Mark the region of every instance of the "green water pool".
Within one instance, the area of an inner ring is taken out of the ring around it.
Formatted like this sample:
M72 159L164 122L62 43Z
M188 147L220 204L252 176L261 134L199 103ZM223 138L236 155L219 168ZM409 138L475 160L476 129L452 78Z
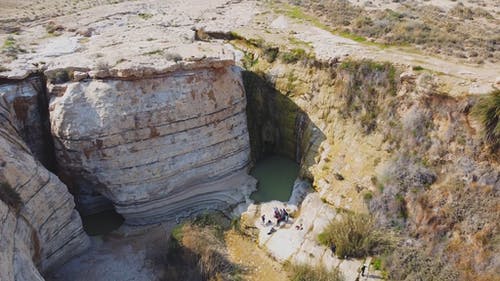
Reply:
M285 157L274 155L260 160L251 171L251 175L259 181L257 188L258 190L251 195L251 199L258 203L274 200L284 201L288 201L292 190L294 181L297 177L299 169L299 165L295 162Z

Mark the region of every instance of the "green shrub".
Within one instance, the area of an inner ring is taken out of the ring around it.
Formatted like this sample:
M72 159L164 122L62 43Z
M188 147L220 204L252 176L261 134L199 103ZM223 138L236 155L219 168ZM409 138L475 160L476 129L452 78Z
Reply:
M49 77L50 82L56 84L60 84L65 83L71 80L71 73L65 70L59 70Z
M331 240L330 242L330 237L329 233L325 232L321 232L317 237L317 239L320 244L330 246Z
M379 232L375 228L373 219L370 215L346 212L342 216L341 220L332 221L318 237L318 238L322 244L329 246L335 245L336 250L335 254L341 258L346 256L351 257L364 257L370 254L374 254L387 244L387 240L384 240Z
M18 192L15 191L8 183L4 182L3 182L1 183L0 184L0 200L3 201L3 202L17 213L19 212L22 206L22 200Z
M263 50L264 54L264 58L265 58L267 62L272 63L275 61L278 56L279 52L279 48L275 47L265 47Z
M500 90L496 90L491 93L479 99L472 109L472 114L478 118L484 128L484 138L485 142L489 144L492 151L495 152L500 148Z
M25 50L19 46L15 38L14 37L9 35L5 40L3 45L2 48L2 53L6 54L8 56L13 58L17 58L17 54L20 53L26 53L26 50Z
M380 258L374 258L372 261L373 268L374 270L378 270L378 271L382 270L382 259Z
M164 55L164 54L163 50L159 49L155 49L157 50L154 50L143 53L143 55Z
M281 60L286 63L295 63L299 61L300 60L305 59L308 57L305 50L300 48L295 48L287 52L283 52L281 55Z
M373 199L373 195L372 192L368 191L369 192L364 193L363 197L365 201L369 201Z
M3 46L3 48L7 48L14 47L16 45L16 41L14 37L12 36L8 36L5 40Z
M142 19L147 20L153 17L153 15L148 13L139 13L138 16Z
M398 217L406 220L408 217L408 212L406 206L406 201L403 195L402 194L398 194L395 196L395 200L397 207L398 213Z
M245 69L249 69L256 65L258 62L258 58L253 55L255 54L251 53L245 53L243 59L242 57L242 62L243 66Z
M292 265L289 269L291 273L291 281L343 281L344 277L341 272L337 269L330 271L323 266L319 266L313 267L309 265L301 264L297 265Z
M178 241L182 241L183 229L183 224L180 224L178 225L172 229L171 236L174 240Z

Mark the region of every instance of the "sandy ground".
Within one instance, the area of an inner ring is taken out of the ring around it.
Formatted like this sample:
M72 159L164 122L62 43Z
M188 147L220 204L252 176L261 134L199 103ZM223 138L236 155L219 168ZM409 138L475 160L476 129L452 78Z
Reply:
M442 0L408 0L404 1L382 0L348 0L353 4L361 6L367 9L396 9L403 4L408 4L415 5L419 4L432 5L440 8L446 10L453 8L459 2L463 3L465 6L473 8L482 8L488 11L497 13L500 12L500 2L495 0L464 0L460 1Z
M286 273L282 268L281 264L268 256L266 252L258 247L255 242L252 241L247 238L240 235L234 231L227 232L225 237L230 258L233 262L239 264L247 270L244 276L244 280L253 281L259 281L263 280L270 281L285 281L289 279Z

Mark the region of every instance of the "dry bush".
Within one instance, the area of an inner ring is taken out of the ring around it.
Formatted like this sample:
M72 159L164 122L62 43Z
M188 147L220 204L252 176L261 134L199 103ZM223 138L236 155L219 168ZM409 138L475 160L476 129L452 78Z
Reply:
M472 114L476 116L480 121L484 129L484 139L490 146L492 152L496 152L500 147L500 90L496 90L486 96L481 98L474 106L472 110Z
M229 224L223 225L211 216L200 216L192 221L184 224L174 229L169 242L169 251L167 255L167 267L165 276L165 280L215 280L222 281L239 280L241 271L239 267L228 260L227 251L223 238L223 230L227 228Z
M500 58L500 50L498 43L500 30L496 25L495 18L485 10L479 8L471 9L459 3L447 13L434 5L402 3L398 10L364 9L346 0L323 1L317 0L304 0L299 2L288 0L291 4L299 6L309 14L305 14L292 9L289 16L299 18L311 19L321 27L325 26L357 41L363 42L369 39L382 44L399 45L415 44L430 54L443 54L463 58L468 58L475 63L482 63L485 59L496 63ZM491 25L479 24L471 24L469 20L486 21Z
M300 48L295 48L287 52L285 52L281 53L280 57L283 62L286 63L290 64L291 63L295 63L299 61L304 60L311 56L311 54L307 54L305 50Z
M382 237L381 233L376 229L373 218L370 216L365 214L349 213L344 213L341 220L332 221L318 237L321 243L330 246L335 244L336 250L335 254L341 258L346 257L362 257L379 252L384 249L389 248L390 244L388 239Z
M407 154L403 153L396 156L391 160L386 163L381 176L376 181L379 186L379 193L369 203L369 208L377 217L377 222L381 225L395 227L400 229L406 226L408 214L407 207L407 199L425 190L436 181L437 177L432 168L426 166L423 160Z
M295 265L291 265L288 269L291 273L291 281L341 281L345 280L343 274L336 268L330 271L323 266L318 266L314 267L309 265L303 264L297 264Z
M384 260L383 264L388 273L389 280L408 281L426 280L427 281L457 281L459 276L457 271L448 262L432 256L417 249L405 246L403 247L398 247L398 250Z
M368 134L374 131L378 125L378 120L381 116L382 108L387 106L390 101L395 95L397 87L397 81L395 80L396 70L392 64L386 63L379 63L369 60L363 60L359 61L353 60L345 60L339 67L339 78L336 82L336 87L339 93L342 105L338 110L340 115L344 118L350 118L354 119L360 123L365 133Z
M228 261L224 242L218 238L215 229L208 227L202 228L198 226L188 224L185 225L183 230L184 234L182 240L182 246L190 250L198 256L199 256L198 267L204 279L209 280L217 276L217 275L224 276L223 280L231 280L228 278L236 269L234 265Z
M181 55L177 53L172 53L168 52L165 54L165 58L168 60L176 62L182 61L182 59L183 59Z

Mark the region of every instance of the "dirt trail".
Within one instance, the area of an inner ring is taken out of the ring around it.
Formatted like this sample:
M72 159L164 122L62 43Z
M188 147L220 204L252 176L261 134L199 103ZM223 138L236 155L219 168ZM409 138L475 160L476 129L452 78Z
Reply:
M244 276L245 280L252 281L259 281L263 280L270 281L285 281L289 279L281 264L271 258L253 242L235 232L232 230L227 232L225 236L229 254L232 261L241 265L248 269L248 271Z
M317 27L312 23L306 20L292 19L276 13L270 13L263 13L255 18L253 26L242 27L236 32L251 38L262 38L267 42L272 42L279 45L285 45L290 48L307 46L311 48L317 58L324 60L336 58L341 60L350 57L360 59L365 58L380 61L387 61L395 64L412 67L418 66L435 74L441 86L440 90L454 96L469 94L487 94L496 88L500 88L500 64L486 63L479 65L468 64L453 58L445 58L421 54L416 48L391 46L382 48L374 44L359 42L334 34L326 30Z

